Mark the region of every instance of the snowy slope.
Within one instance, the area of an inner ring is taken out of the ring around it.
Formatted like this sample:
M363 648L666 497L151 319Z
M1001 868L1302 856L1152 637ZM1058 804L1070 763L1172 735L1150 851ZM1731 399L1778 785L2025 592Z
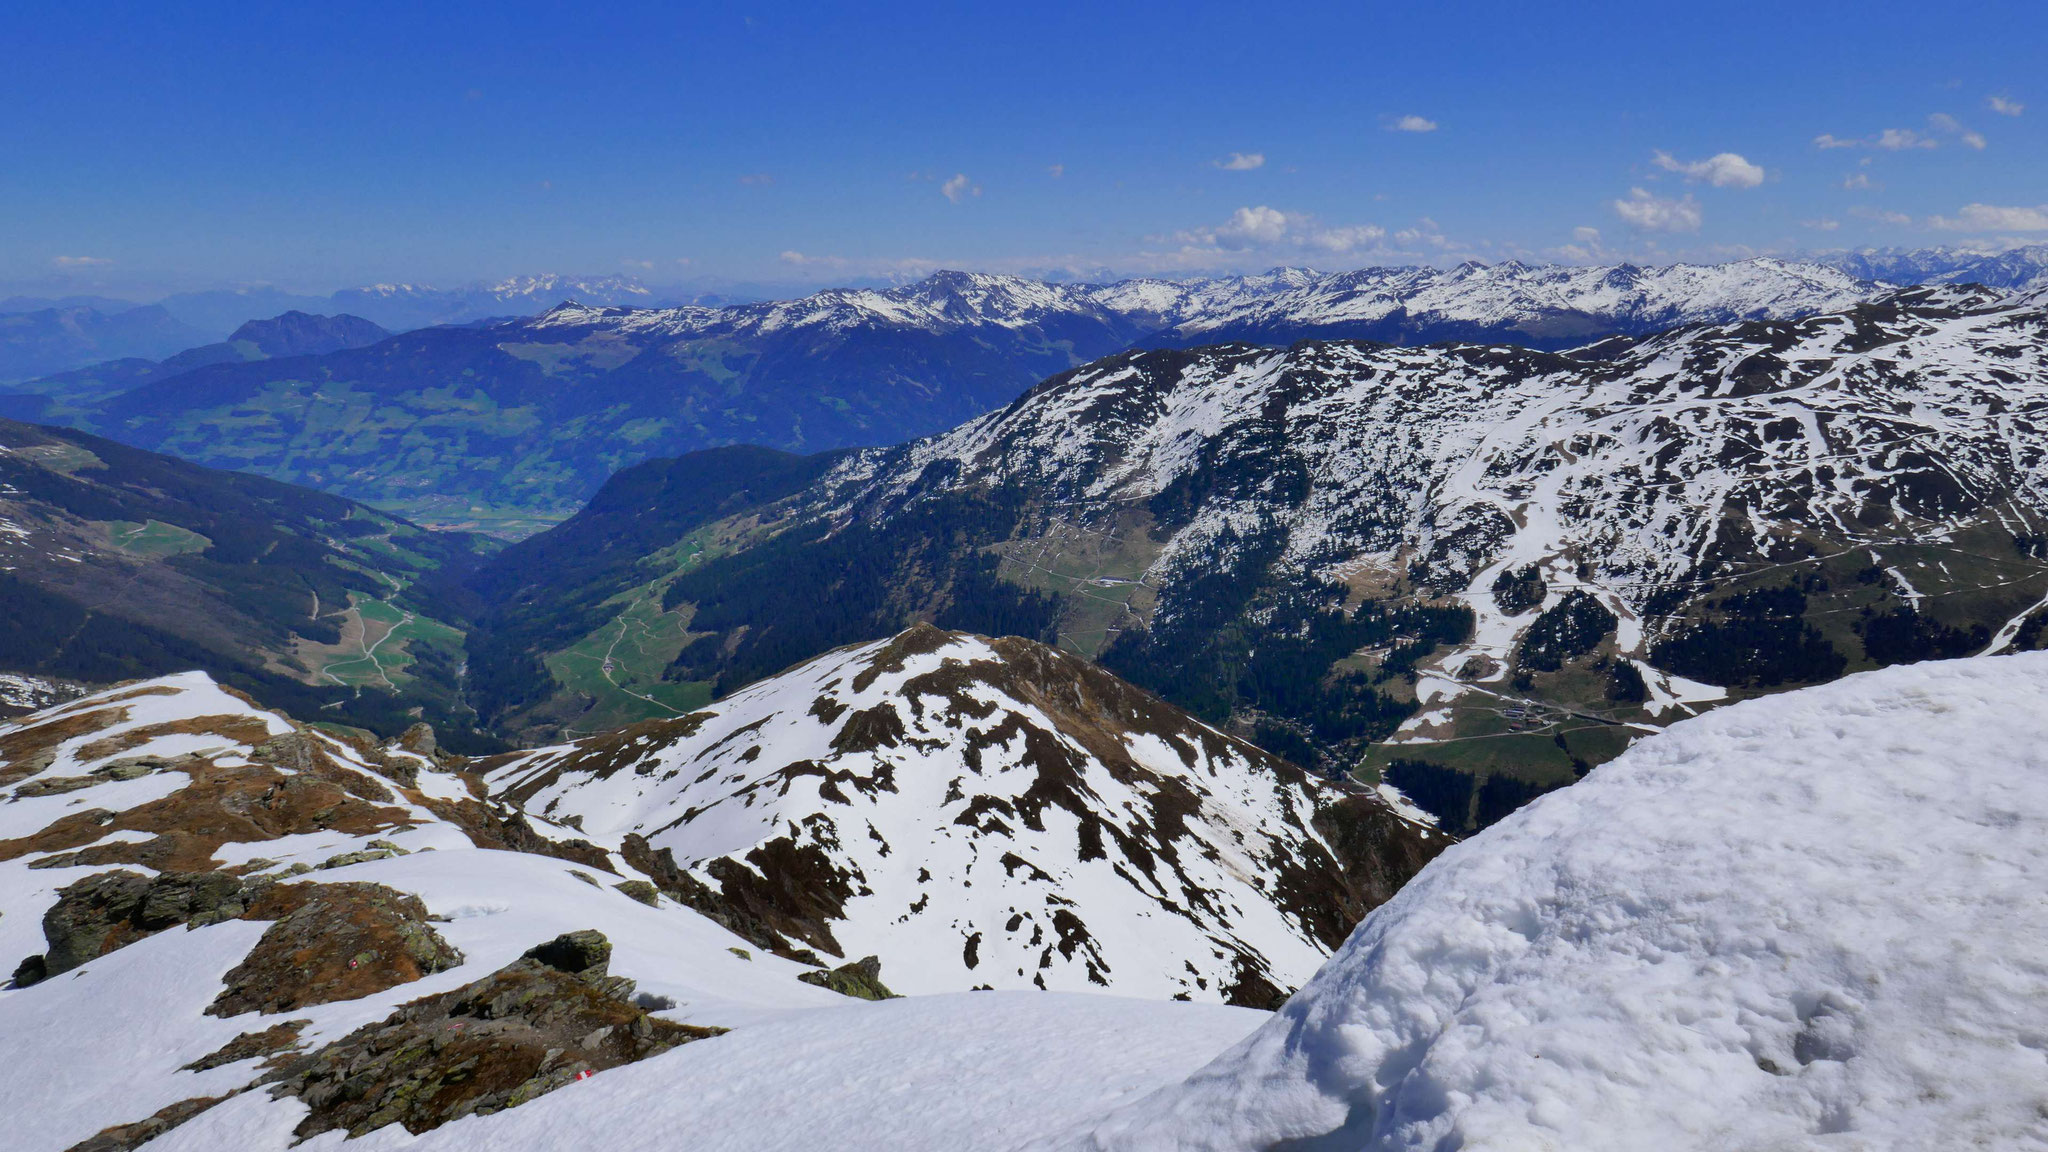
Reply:
M257 1022L203 1013L267 926L235 919L190 930L170 926L28 987L0 988L0 1113L9 1116L9 1149L56 1152L111 1125L141 1120L167 1104L236 1091L260 1072L249 1060L197 1072L180 1070L241 1034L291 1018L303 1020L301 1047L316 1048L422 995L459 988L563 932L595 928L614 942L613 971L676 1003L669 1018L731 1026L792 1009L837 1007L851 1000L794 979L805 967L774 956L736 954L746 943L695 912L658 898L654 907L614 889L631 871L599 854L572 860L525 851L485 850L494 837L470 781L414 752L365 748L300 726L192 673L139 682L74 700L0 728L0 955L7 967L46 950L44 916L67 885L118 869L149 876L217 869L248 879L379 884L417 896L439 921L432 926L464 959L453 968L358 998L305 1006Z
M571 744L480 762L495 796L577 829L599 845L620 850L633 835L794 945L850 958L879 954L890 987L907 992L1040 987L1265 1005L1309 975L1351 924L1442 843L1442 837L1404 819L1376 795L1345 795L1070 656L1018 638L991 640L920 626L893 639L828 654L693 714ZM1368 829L1380 846L1371 860L1347 859L1344 829Z
M2048 1100L2038 1014L2048 995L2048 903L2048 653L1898 667L1727 709L1677 726L1448 853L1358 930L1339 955L1265 1027L1187 1080L1051 1146L1100 1149L1264 1149L1278 1146L1339 1149L1781 1149L2036 1148L2048 1146Z
M791 1013L615 1071L494 1116L466 1118L415 1139L395 1125L343 1144L326 1136L299 1147L357 1152L552 1152L559 1149L602 1148L612 1152L667 1152L680 1146L703 1152L942 1152L1000 1147L1055 1129L1181 1078L1212 1051L1238 1040L1265 1019L1265 1014L1224 1006L1149 1002L1098 995L999 992L940 995ZM147 1146L150 1152L206 1152L288 1146L295 1111L240 1097Z

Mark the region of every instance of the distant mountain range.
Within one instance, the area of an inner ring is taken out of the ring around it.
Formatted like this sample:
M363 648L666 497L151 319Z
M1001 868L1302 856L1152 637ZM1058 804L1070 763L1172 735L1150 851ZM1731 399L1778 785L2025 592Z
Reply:
M0 313L0 384L12 383L97 362L125 358L158 359L205 341L204 332L180 321L160 305L134 306L105 301L108 307L79 303L45 306Z
M130 358L105 361L80 369L42 377L26 385L34 391L0 394L0 415L31 420L70 420L89 412L95 405L142 386L214 364L314 355L371 345L390 336L388 331L366 320L350 315L322 316L292 311L264 320L251 320L234 331L226 341L189 348L162 360Z
M1952 248L1916 249L1880 249L1823 257L1820 261L1860 278L1904 284L1930 283L1975 284L2014 290L2024 290L2048 285L2048 243L2013 248L1997 253L1984 253Z
M1840 307L1880 289L1829 267L1759 260L1727 265L1569 269L1513 264L1319 274L1297 270L1205 281L1140 280L1090 287L948 271L903 288L826 291L794 301L653 309L563 303L534 318L416 330L364 347L257 362L213 350L188 371L115 365L33 382L21 390L55 394L50 406L16 400L11 411L69 422L149 448L333 491L427 522L518 533L570 514L614 472L637 461L731 442L803 452L890 443L940 430L1008 403L1038 380L1126 348L1236 342L1283 346L1303 339L1488 340L1551 347L1653 332L1678 324L1793 316ZM504 288L508 298L528 298L544 289L524 283Z
M260 288L173 294L150 305L97 296L46 298L16 296L0 300L0 385L124 358L163 359L179 351L225 339L247 322L291 312L352 315L394 332L438 325L535 315L571 298L599 305L659 306L730 303L730 298L696 293L656 292L630 277L537 275L442 289L412 284L383 284L347 289L323 296Z

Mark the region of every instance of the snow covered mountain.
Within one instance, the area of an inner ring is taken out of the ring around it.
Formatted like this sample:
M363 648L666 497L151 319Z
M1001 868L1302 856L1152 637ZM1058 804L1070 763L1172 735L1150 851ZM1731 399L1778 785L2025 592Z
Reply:
M807 593L762 587L768 568L829 582L855 636L897 611L997 612L1104 661L1110 669L1305 761L1346 768L1375 743L1374 761L1458 828L1477 824L1613 755L1636 735L1712 702L1900 661L2040 646L2048 629L2048 314L2042 296L1922 287L1805 319L1691 327L1570 356L1497 346L1398 347L1350 342L1129 352L1054 378L1007 408L920 442L850 455L803 493L692 531L726 551L648 585L668 610L697 605L697 627L721 634L675 657L677 679L734 677L808 655L779 623ZM1057 604L1007 600L1004 588L1059 594ZM1489 800L1475 776L1506 790Z
M477 762L497 799L576 828L775 951L879 956L892 989L925 993L984 987L1091 990L1269 1006L1308 975L1365 911L1383 900L1446 840L1377 794L1339 791L1126 685L1086 661L1025 640L981 638L920 626L892 639L826 655L694 713L564 745Z
M2015 247L1997 253L1942 247L1930 249L1879 249L1822 257L1819 261L1858 277L1900 283L1980 284L1996 288L2019 291L2048 286L2048 243Z
M1124 331L1126 341L1164 347L1240 342L1283 345L1310 338L1350 338L1409 344L1460 338L1559 348L1617 334L1638 335L1687 324L1795 316L1845 307L1881 289L1828 266L1759 259L1722 265L1572 267L1469 263L1447 270L1418 266L1371 268L1332 274L1282 267L1261 275L1175 281L1141 279L1098 285L1048 283L1008 276L947 271L899 288L825 291L800 299L714 308L658 309L559 307L536 323L551 327L612 326L623 332L687 336L743 336L784 329L816 328L832 332L909 326L934 331L989 325L1006 328L1087 326Z
M1329 275L1280 270L1256 282L1222 281L1192 286L1169 326L1147 339L1148 346L1183 347L1234 342L1285 345L1301 339L1365 339L1408 345L1450 340L1503 343L1535 348L1566 348L1610 335L1639 335L1684 325L1756 319L1783 319L1846 307L1873 294L1878 286L1829 267L1764 258L1718 265L1576 266L1465 263L1449 270L1426 267L1371 268ZM1124 300L1130 295L1117 286L1105 291L1109 299Z
M1184 284L1140 280L1105 286L1054 284L1007 276L945 271L901 288L833 290L779 302L662 307L639 284L538 278L482 287L453 297L399 284L335 296L332 306L406 332L380 343L296 362L210 364L52 415L140 446L373 501L426 523L458 526L567 516L610 475L640 460L740 442L802 453L897 442L938 431L1002 406L1044 378L1135 345L1239 340L1284 345L1308 336L1366 336L1406 343L1480 336L1550 346L1646 332L1679 321L1814 313L1873 290L1832 269L1758 261L1712 268L1574 270L1472 265L1452 271L1385 269L1331 276L1292 270ZM540 310L544 314L458 327L420 328L439 319L394 314L393 308L443 308L448 319Z
M1446 854L1360 927L1337 957L1269 1023L1183 1083L1034 1148L1187 1150L1527 1148L1720 1150L1734 1148L2037 1148L2047 1141L2035 1023L2048 983L2038 942L2048 930L2048 906L2036 897L2048 860L2048 653L1892 668L1690 719Z
M567 299L581 299L604 305L649 306L665 302L663 298L633 277L613 275L591 276L541 274L510 277L449 288L407 283L382 283L336 291L330 298L334 307L368 317L389 328L401 330L440 324L462 324L489 318L537 315Z

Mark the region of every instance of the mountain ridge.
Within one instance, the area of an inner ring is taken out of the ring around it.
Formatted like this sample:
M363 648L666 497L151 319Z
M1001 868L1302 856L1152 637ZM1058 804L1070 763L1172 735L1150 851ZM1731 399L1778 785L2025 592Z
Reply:
M2048 373L2041 298L1931 286L1800 319L1694 326L1581 356L1488 345L1393 346L1344 341L1126 352L1050 379L1008 406L933 438L845 455L803 491L688 528L684 544L612 570L578 593L592 638L609 635L607 595L631 595L639 622L675 629L640 681L724 691L819 650L918 620L999 611L1009 630L1083 653L1217 724L1332 772L1364 764L1430 801L1452 830L1471 827L1615 754L1639 733L1722 701L1897 661L2039 645L2048 626L2047 497L2037 479L2048 430L2035 382ZM561 687L506 668L527 687L478 706L504 718ZM514 580L530 604L551 597L547 565L528 565ZM601 534L630 511L594 510L576 531Z

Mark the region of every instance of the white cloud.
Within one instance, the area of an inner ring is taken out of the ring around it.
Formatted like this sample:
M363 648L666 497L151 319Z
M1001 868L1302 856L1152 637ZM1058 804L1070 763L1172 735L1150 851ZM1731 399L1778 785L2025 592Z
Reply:
M52 259L53 266L62 269L70 269L103 266L109 265L114 262L110 259L87 256L66 256L60 255Z
M951 202L957 204L970 197L978 197L983 193L980 185L972 183L965 174L957 173L942 183L940 191Z
M803 267L840 267L848 263L843 258L827 256L811 256L795 250L785 250L779 254L779 260L787 264Z
M1945 230L2002 231L2048 231L2048 204L2033 206L1998 206L1972 202L1964 206L1955 218L1935 216L1929 222L1932 227Z
M1904 226L1912 223L1911 217L1904 213L1864 206L1857 206L1850 209L1850 214L1859 218L1897 226Z
M2024 112L2025 104L2001 95L1992 95L1987 98L1987 106L1993 111L2003 115L2017 117Z
M655 266L653 261L649 260L624 259L621 263L627 267L638 268L644 270L652 270Z
M1418 115L1411 114L1402 116L1392 122L1389 126L1390 131L1417 133L1424 133L1436 131L1439 126L1438 122Z
M1653 155L1653 164L1663 170L1683 174L1688 181L1703 181L1715 187L1726 188L1751 188L1759 186L1765 179L1765 170L1738 154L1726 152L1696 162L1680 162L1667 152L1657 150Z
M1639 230L1667 232L1697 232L1704 218L1699 206L1690 194L1681 199L1660 198L1639 187L1632 188L1629 197L1612 201L1612 209L1626 222Z
M1811 220L1801 221L1801 227L1821 231L1833 231L1839 228L1839 221L1829 218L1822 218Z
M1929 124L1942 133L1955 136L1966 146L1976 150L1983 150L1987 145L1986 139L1979 133L1968 129L1952 116L1940 112L1929 116Z
M1897 151L1916 149L1929 149L1937 147L1937 141L1910 129L1886 128L1870 142L1872 146L1882 150Z
M1341 255L1377 249L1388 236L1386 229L1372 224L1325 226L1310 215L1287 212L1265 205L1239 207L1223 225L1176 233L1171 239L1183 246L1181 255L1215 254L1286 248ZM1423 221L1434 231L1433 222Z
M1397 231L1393 236L1397 243L1411 249L1425 247L1441 250L1451 247L1451 242L1442 232L1439 225L1433 220L1427 217L1421 217L1416 226Z
M1228 171L1245 171L1257 169L1264 165L1266 159L1262 153L1238 153L1234 152L1224 159L1212 162L1215 167Z
M1325 229L1310 229L1304 238L1310 246L1335 254L1343 254L1373 247L1386 236L1385 230L1375 225L1358 225Z
M1831 134L1823 134L1814 138L1813 143L1817 148L1830 149L1866 147L1884 151L1905 151L1939 148L1942 136L1951 137L1963 145L1975 150L1984 150L1988 142L1982 134L1970 129L1953 116L1945 113L1936 113L1928 116L1927 120L1931 133L1905 128L1887 128L1872 137L1862 139L1837 137Z
M1873 187L1873 183L1867 173L1861 172L1855 172L1846 177L1842 182L1842 188L1849 190L1858 190L1869 189Z
M1589 226L1580 226L1573 229L1572 234L1575 242L1582 244L1594 244L1600 242L1601 236L1599 229Z
M1241 207L1234 212L1230 221L1213 232L1214 242L1225 248L1235 249L1256 246L1269 246L1278 242L1287 234L1290 219L1287 213L1262 205L1255 207Z
M1064 174L1064 165L1057 163L1048 166L1047 170L1052 179L1061 179Z

